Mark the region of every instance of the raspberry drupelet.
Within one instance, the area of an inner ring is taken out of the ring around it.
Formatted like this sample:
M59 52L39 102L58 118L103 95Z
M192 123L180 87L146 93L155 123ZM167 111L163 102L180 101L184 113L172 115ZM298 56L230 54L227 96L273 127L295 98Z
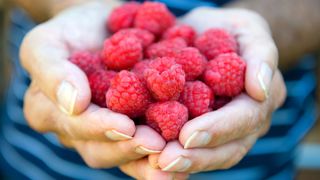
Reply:
M124 114L132 118L142 116L145 112L148 106L151 102L151 96L147 88L140 78L135 74L125 70L120 71L111 81L111 85L108 91L107 90L106 101L107 107L116 112Z
M101 69L90 74L88 77L89 82L92 95L92 102L102 107L106 107L106 94L110 86L111 79L116 76L116 72L112 71L108 71Z
M144 71L144 76L149 90L151 91L154 98L159 101L178 100L179 96L183 89L185 82L185 74L181 66L175 62L174 58L163 57L165 58L157 58L151 61L149 65L150 67Z
M194 43L195 47L199 49L201 53L202 53L206 56L208 60L210 60L216 57L221 54L234 52L237 53L238 49L236 40L231 34L226 31L222 29L217 29L213 28L208 30L198 37L197 38Z
M195 81L191 82L187 82L182 93L181 92L180 101L183 104L188 108L190 117L193 118L199 116L212 110L211 107L214 101L214 97L212 92L210 88L207 85L200 81Z
M160 102L150 105L150 106L146 112L146 123L154 129L159 132L166 141L169 141L177 139L179 135L179 133L184 124L187 122L188 118L188 112L187 108L183 105L176 101L169 101L165 102Z
M240 58L237 54L233 53L229 53L227 54L223 54L210 61L207 66L206 70L204 74L204 80L208 86L212 89L214 94L220 96L227 96L232 97L237 95L241 93L244 89L245 73L246 65L245 61Z

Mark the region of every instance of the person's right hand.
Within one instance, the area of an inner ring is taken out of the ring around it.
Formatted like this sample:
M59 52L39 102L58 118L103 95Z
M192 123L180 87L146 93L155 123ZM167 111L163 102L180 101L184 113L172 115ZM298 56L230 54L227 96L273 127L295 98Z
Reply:
M64 145L75 148L90 167L99 168L106 168L120 165L143 157L149 154L159 153L165 146L165 142L159 134L152 129L146 126L135 126L134 122L128 117L97 106L90 103L91 94L87 78L83 72L75 65L68 61L68 58L73 51L84 50L96 50L100 48L106 35L105 28L105 22L106 18L115 4L110 1L105 4L101 1L88 3L65 11L55 18L37 27L26 36L21 48L21 63L31 76L32 83L25 96L24 112L27 120L30 126L37 131L42 133L49 132L54 132L59 138Z

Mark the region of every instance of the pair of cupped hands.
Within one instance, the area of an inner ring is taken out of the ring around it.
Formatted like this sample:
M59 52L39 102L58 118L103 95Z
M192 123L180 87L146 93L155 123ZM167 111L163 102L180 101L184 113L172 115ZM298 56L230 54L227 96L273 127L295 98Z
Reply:
M112 9L119 4L115 2L106 3L100 2L90 2L64 11L49 21L33 29L25 38L21 48L21 61L23 66L30 74L32 82L25 96L24 112L29 125L35 130L42 133L51 132L55 133L63 145L75 149L82 157L88 166L95 168L107 168L117 166L125 173L137 179L185 179L192 173L222 169L227 169L235 165L243 158L259 137L263 135L268 131L272 112L281 105L285 98L286 91L282 77L277 67L278 59L278 53L269 28L264 19L255 13L247 10L237 9L217 9L205 7L197 8L178 20L192 26L200 33L210 28L217 27L226 29L236 37L239 43L240 53L247 64L245 83L246 92L236 97L228 104L219 110L207 113L189 121L184 125L177 140L166 143L164 139L153 129L144 125L135 125L133 121L126 116L90 103L91 95L89 84L85 74L75 65L67 60L72 52L82 50L90 50L94 51L100 49L106 36L105 22Z

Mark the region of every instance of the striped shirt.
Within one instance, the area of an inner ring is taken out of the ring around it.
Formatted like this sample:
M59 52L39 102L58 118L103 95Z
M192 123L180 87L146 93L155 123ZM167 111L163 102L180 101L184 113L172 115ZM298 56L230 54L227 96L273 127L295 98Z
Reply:
M52 179L131 179L116 168L101 170L97 170L87 167L79 155L74 151L63 147L58 141L55 135L50 133L46 134L40 134L30 129L25 120L23 114L23 96L30 82L28 75L22 68L19 63L19 48L22 40L26 33L35 26L35 25L22 10L16 10L11 13L10 19L11 23L8 41L10 54L13 70L10 86L7 93L5 107L1 115L2 122L0 140L0 165L3 172L12 179L39 179L43 180ZM315 110L314 93L316 84L315 79L314 69L315 58L310 55L305 57L301 64L291 71L285 74L286 85L288 89L288 97L283 107L274 113L271 128L267 135L260 139L242 161L234 167L228 170L201 173L192 175L189 179L220 179L224 178L233 179L293 179L294 175L294 161L295 151L298 144L314 123L316 119ZM174 0L162 0L173 10L179 14L186 12L194 7L201 5L207 5L211 6L213 5L210 1Z

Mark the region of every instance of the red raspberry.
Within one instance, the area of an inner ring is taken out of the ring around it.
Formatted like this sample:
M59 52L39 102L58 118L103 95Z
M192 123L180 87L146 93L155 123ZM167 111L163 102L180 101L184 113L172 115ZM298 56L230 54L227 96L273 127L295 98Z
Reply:
M102 62L100 55L98 53L94 54L89 52L81 51L80 51L72 54L69 58L70 61L76 65L88 75L97 70L98 69L103 69Z
M213 110L215 110L219 109L229 103L232 99L232 97L222 96L219 96L215 97L215 99L213 105Z
M112 79L111 84L106 96L107 107L116 112L128 115L129 117L134 118L143 115L151 101L151 97L146 86L145 85L138 76L131 72L124 70L119 73Z
M133 72L140 77L142 77L143 79L145 70L150 68L150 62L152 61L148 60L144 60L142 61L141 61L136 64L135 65L131 71Z
M210 107L214 100L214 98L213 94L211 90L207 85L200 81L195 81L193 82L187 82L182 93L181 94L180 98L180 102L186 106L188 108L191 119L192 118L199 116L212 110Z
M112 32L116 32L120 30L120 29L132 27L134 22L134 19L137 13L139 8L140 8L141 4L134 2L130 2L123 4L123 5L116 8L112 11L110 15L107 23L108 29Z
M187 47L187 45L185 41L181 38L177 38L173 39L163 40L157 43L155 43L149 46L145 53L146 57L151 58L162 57L167 56L172 53L183 48Z
M191 26L185 25L177 25L168 29L163 35L163 39L172 39L178 37L183 38L187 43L187 44L191 46L192 45L194 40L196 36L196 32L195 31Z
M134 22L134 27L135 27L147 30L156 35L160 35L167 29L173 25L174 25L175 21L175 16L169 11L165 5L165 4L157 2L144 2L138 11Z
M110 86L110 82L112 78L116 76L116 72L112 71L106 71L101 69L101 70L96 71L89 75L89 77L88 77L92 95L92 102L102 107L106 107L106 94Z
M155 99L162 101L173 100L175 100L179 98L180 92L182 92L185 82L185 74L182 68L179 64L176 64L175 60L172 58L164 57L162 58L157 58L151 61L150 64L150 68L146 70L145 69L144 76L145 78L149 89L152 93Z
M114 39L122 39L124 37L134 36L140 40L144 48L148 46L154 42L155 38L153 34L148 31L142 29L134 28L127 28L129 29L124 29L119 31L111 37Z
M237 43L234 37L226 31L222 29L210 29L204 33L197 38L194 43L197 48L210 60L218 56L219 55L224 53L237 52Z
M235 96L241 93L244 88L244 82L246 65L245 61L240 58L236 53L230 53L226 54L222 54L217 57L208 63L206 70L204 74L204 79L207 85L209 85L213 91L214 94L220 96Z
M133 67L135 63L142 59L143 55L143 49L141 43L142 42L135 37L131 36L128 37L124 36L120 38L120 36L115 36L115 38L112 36L111 38L106 40L104 44L103 52L102 53L103 57L103 61L109 69L118 70L128 69Z
M171 54L168 55L168 57L173 57L177 63L181 65L186 75L186 80L194 80L198 77L204 72L207 61L205 57L200 53L198 49L191 47L187 47L176 51Z
M186 107L178 102L174 101L166 101L168 102L157 103L150 105L150 106L146 112L146 119L147 117L146 123L160 133L166 141L174 140L178 138L180 130L187 121L188 119L188 111Z

